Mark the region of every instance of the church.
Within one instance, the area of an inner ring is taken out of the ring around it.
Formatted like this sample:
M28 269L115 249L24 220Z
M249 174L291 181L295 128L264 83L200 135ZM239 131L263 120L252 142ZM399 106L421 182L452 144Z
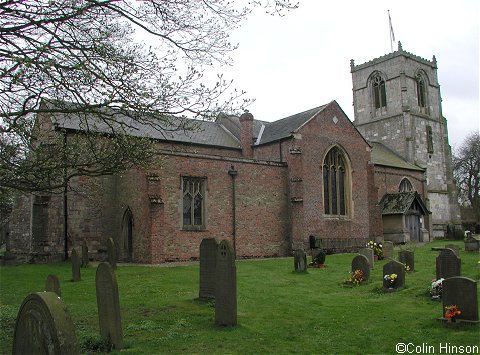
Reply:
M157 132L146 126L135 127L142 136L154 139L159 158L148 169L136 168L120 175L76 178L70 182L72 188L62 194L33 194L17 198L9 225L9 250L20 260L34 262L63 260L73 248L80 248L85 239L92 259L105 259L108 238L114 238L120 261L153 264L171 261L198 259L201 240L210 237L231 240L237 258L288 256L296 248L309 249L309 236L319 236L324 248L333 252L356 250L370 240L390 240L395 243L422 242L443 237L460 224L460 216L453 179L451 157L446 120L442 115L436 60L426 60L403 50L400 43L397 51L358 65L351 61L354 115L352 122L335 100L273 122L261 121L246 110L240 117L222 114L213 121L197 121L195 131ZM76 119L65 115L38 115L39 124L56 134L75 135L82 131Z

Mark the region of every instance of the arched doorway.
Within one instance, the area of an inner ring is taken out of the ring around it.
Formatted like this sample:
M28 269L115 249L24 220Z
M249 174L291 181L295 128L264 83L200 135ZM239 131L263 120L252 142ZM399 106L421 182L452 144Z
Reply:
M125 262L131 262L133 259L133 216L129 207L124 214L122 222L122 248L121 252L122 256L122 260Z

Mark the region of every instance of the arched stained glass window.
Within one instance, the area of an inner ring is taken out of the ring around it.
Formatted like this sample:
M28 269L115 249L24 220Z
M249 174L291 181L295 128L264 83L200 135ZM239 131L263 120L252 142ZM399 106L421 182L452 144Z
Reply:
M414 190L413 186L409 180L408 178L403 178L401 182L400 183L399 188L399 192L409 192Z
M372 79L373 97L375 109L380 109L387 106L386 101L386 94L385 81L381 76L380 74L376 74Z
M183 209L183 228L190 229L197 229L205 227L204 200L205 202L205 179L199 178L190 178L184 177L182 181Z
M347 169L345 162L345 159L342 153L338 148L334 147L329 151L324 160L322 170L323 179L324 211L325 214L334 215L347 215L346 191Z

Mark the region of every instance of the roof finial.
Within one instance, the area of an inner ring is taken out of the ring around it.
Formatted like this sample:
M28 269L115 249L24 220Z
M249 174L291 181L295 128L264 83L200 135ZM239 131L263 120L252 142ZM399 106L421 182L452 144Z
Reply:
M398 51L403 51L403 50L402 46L401 41L398 41Z

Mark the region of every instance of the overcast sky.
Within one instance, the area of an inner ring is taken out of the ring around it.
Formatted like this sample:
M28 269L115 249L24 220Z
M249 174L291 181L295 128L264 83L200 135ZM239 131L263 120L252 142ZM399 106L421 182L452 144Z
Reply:
M350 69L350 59L354 59L357 65L391 52L387 9L390 11L396 41L401 41L404 50L429 60L436 56L438 67L438 75L443 101L443 113L448 122L450 144L457 147L469 133L480 128L479 99L479 1L459 0L455 2L434 0L370 1L353 1L339 0L332 2L300 0L300 7L282 17L273 17L259 10L243 23L241 28L232 33L232 42L239 42L239 48L233 55L233 66L222 70L226 78L233 79L235 87L247 91L247 96L257 100L248 108L257 120L273 121L336 100L353 121L352 84Z

